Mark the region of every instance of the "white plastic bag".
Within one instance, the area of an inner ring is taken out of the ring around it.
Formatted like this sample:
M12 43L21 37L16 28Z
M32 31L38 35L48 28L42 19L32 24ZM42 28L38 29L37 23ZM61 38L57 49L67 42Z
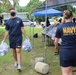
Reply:
M22 44L22 49L25 51L31 51L32 50L32 46L29 39L26 39Z
M0 56L1 56L5 55L8 51L9 50L9 46L4 42L0 44Z

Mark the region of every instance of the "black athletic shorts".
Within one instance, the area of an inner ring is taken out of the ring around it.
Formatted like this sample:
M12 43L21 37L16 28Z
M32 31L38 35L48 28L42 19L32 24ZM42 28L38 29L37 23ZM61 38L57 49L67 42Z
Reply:
M76 49L72 50L66 50L68 49L64 50L66 49L60 51L60 66L65 67L74 66L72 67L76 66Z
M21 48L22 44L22 36L10 36L9 38L10 48Z

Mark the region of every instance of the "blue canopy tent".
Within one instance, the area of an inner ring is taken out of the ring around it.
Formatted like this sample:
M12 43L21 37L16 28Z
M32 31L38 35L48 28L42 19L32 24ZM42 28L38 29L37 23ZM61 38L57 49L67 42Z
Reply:
M62 15L63 13L64 12L53 9L47 9L47 16L53 16ZM46 10L42 10L40 11L35 12L31 15L34 16L45 16L46 14Z
M56 16L64 14L62 13L64 12L60 11L54 9L50 8L48 9L40 10L35 12L32 14L30 15L34 17L41 16L45 16L45 22L47 22L47 16ZM45 37L45 41L44 45L45 43L45 47L44 58L45 58L44 61L45 63L46 59L46 35L44 37ZM34 28L33 30L33 35L34 33ZM46 32L44 33L46 34ZM34 20L34 19L33 18L33 20ZM45 25L45 27L46 27L46 26ZM34 40L34 39L33 38L33 40ZM34 43L33 44L34 46Z

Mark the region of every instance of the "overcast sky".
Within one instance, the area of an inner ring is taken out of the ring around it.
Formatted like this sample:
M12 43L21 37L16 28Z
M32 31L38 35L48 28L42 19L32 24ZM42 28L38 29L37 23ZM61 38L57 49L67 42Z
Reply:
M19 5L22 6L26 6L30 0L20 0Z
M31 0L20 0L19 4L21 5L19 6L26 6L29 2ZM41 0L39 1L43 1L45 0Z
M31 0L20 0L19 5L22 6L26 6L29 2ZM11 2L13 5L12 1L13 0L8 0L11 1ZM42 1L46 1L44 0L39 0Z

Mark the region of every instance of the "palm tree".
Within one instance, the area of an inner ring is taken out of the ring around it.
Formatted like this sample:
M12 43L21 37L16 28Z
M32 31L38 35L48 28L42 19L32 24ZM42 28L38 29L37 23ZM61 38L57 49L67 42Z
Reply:
M0 8L1 8L3 12L7 12L8 11L11 6L12 8L12 6L9 0L0 0Z
M12 0L13 2L13 7L15 8L16 12L19 6L19 1L21 0Z

